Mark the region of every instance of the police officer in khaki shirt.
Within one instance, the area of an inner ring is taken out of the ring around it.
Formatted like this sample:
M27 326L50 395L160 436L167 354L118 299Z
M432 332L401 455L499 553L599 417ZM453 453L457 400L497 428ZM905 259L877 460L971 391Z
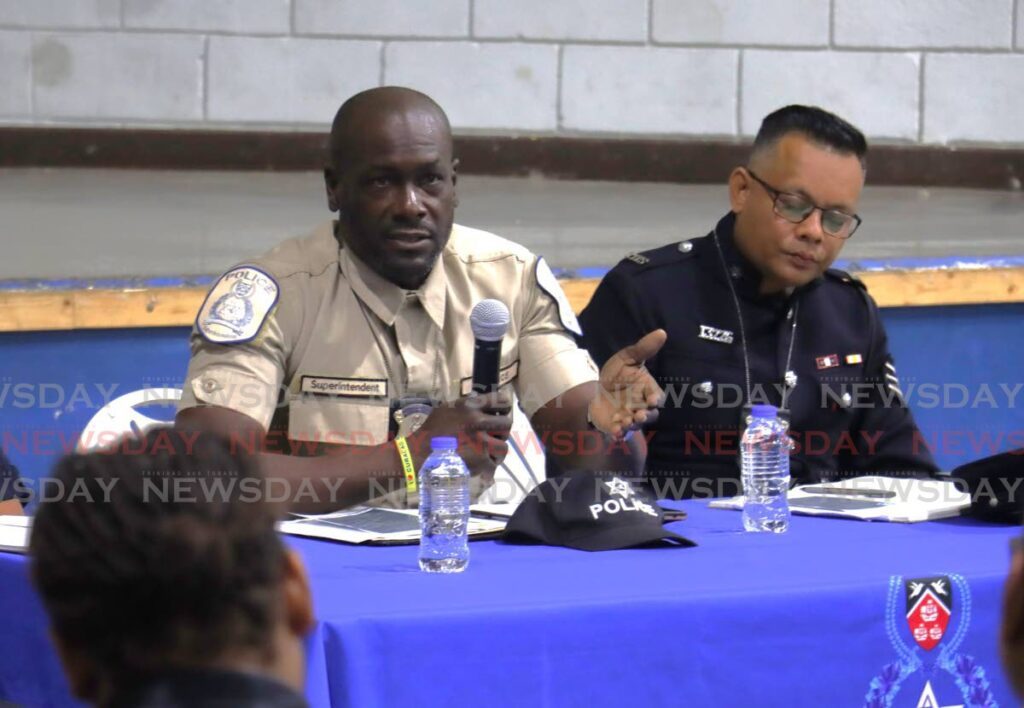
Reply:
M414 475L429 452L429 437L455 434L460 440L459 452L474 475L488 480L504 455L511 422L509 388L513 388L541 441L560 433L560 444L547 447L559 468L635 469L621 435L651 418L662 393L642 364L664 344L664 331L655 331L613 357L600 372L572 337L579 327L566 299L545 262L518 245L494 235L454 224L456 168L447 116L429 97L406 88L384 87L356 94L337 111L330 137L330 163L324 172L329 206L338 219L229 271L216 283L201 308L191 340L192 356L177 419L178 427L210 429L261 448L268 475L290 483L296 508L314 512L366 501L388 490L414 494ZM501 391L481 396L470 395L474 340L469 324L470 310L485 297L500 300L510 309L511 323L502 342ZM419 429L392 442L397 410L418 399L434 405ZM586 442L597 428L612 441L597 453ZM285 446L275 432L284 430Z

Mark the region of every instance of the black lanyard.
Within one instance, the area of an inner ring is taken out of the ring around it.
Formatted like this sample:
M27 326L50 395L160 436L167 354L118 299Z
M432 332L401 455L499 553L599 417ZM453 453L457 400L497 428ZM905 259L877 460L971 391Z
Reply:
M742 309L720 242L716 227L712 235L734 304L738 323L744 367L746 390L746 401L741 413L740 427L741 431L749 424L750 408L752 404L752 393L751 370ZM779 416L787 427L789 426L790 412L787 406L790 391L797 385L797 376L790 368L797 330L799 307L798 300L790 311L788 316L792 318L791 335L784 370L784 376L782 389L782 401L779 410Z

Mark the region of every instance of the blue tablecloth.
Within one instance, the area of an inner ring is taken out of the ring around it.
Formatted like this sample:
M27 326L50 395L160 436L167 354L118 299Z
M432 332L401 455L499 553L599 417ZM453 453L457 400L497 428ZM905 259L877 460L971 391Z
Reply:
M313 705L370 708L392 706L918 706L930 690L937 706L1015 705L998 662L996 642L1001 588L1009 561L1008 539L1019 530L959 520L906 525L794 517L788 535L744 535L737 512L709 510L700 502L682 502L690 517L671 528L698 541L698 548L656 548L597 553L492 542L473 543L470 569L458 576L434 576L418 572L415 547L354 547L294 538L309 567L319 622L308 642L308 694ZM66 691L45 636L42 612L27 583L23 557L0 554L0 597L5 598L4 629L0 634L0 695L30 705L67 705ZM943 636L930 651L916 644L907 623L906 583L923 577L952 590L951 614Z

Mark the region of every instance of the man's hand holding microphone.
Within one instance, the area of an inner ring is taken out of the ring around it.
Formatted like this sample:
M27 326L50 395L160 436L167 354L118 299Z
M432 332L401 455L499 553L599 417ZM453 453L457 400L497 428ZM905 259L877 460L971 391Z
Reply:
M475 340L472 392L453 401L442 403L435 407L421 427L410 437L425 458L431 436L456 435L459 440L459 453L473 475L491 478L508 451L508 440L512 423L510 394L500 391L501 342L511 321L507 307L498 300L487 299L479 302L472 310L470 321ZM663 402L664 393L644 366L644 361L655 355L665 343L667 334L660 329L649 333L635 343L624 348L611 358L601 370L598 395L591 399L586 414L589 423L604 434L617 438L656 419L658 406Z

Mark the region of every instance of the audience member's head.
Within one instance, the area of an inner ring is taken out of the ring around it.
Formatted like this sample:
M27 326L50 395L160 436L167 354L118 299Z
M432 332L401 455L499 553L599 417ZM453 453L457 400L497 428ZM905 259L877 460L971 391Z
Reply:
M1019 698L1024 699L1024 544L1018 544L1015 548L1004 590L1003 609L1000 637L1000 645L1003 662L1009 680Z
M226 442L211 434L181 433L164 427L111 450L67 456L57 464L54 475L65 491L61 499L40 504L31 537L32 575L51 621L51 632L75 695L102 706L168 672L211 669L261 674L301 691L304 674L302 638L312 624L308 585L301 561L283 545L274 528L280 509L264 501L265 486L255 459L229 449Z

